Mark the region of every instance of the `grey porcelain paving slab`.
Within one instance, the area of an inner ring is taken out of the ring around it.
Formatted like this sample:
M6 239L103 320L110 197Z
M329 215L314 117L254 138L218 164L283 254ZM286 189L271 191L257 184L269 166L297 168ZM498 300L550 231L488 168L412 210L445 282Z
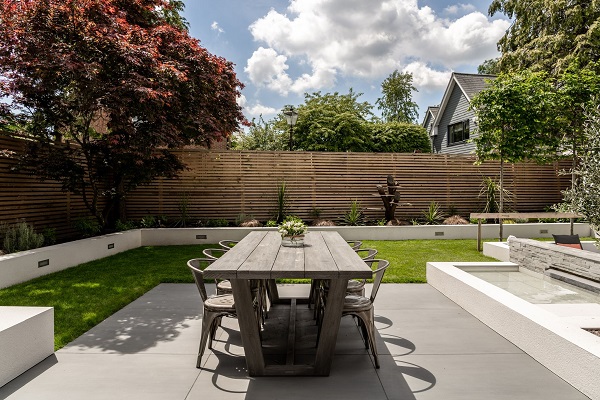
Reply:
M195 368L195 355L119 355L97 354L74 354L58 353L56 357L58 362L43 371L28 384L22 386L28 377L23 375L0 389L0 397L12 400L81 400L110 400L131 399L158 400L183 400L198 376L200 371Z
M407 381L415 399L422 400L482 400L546 400L550 399L571 400L584 400L588 398L538 363L525 353L519 354L440 355L412 355L397 357L384 356L378 373L384 388L393 388L400 375ZM397 397L403 399L412 397Z
M212 355L205 364L206 369L202 371L186 400L200 400L271 399L302 400L312 399L327 400L341 399L350 400L356 399L383 400L388 398L380 382L376 372L368 356L336 356L333 363L330 377L264 377L250 378L246 375L244 358L238 357L217 356Z
M460 307L446 297L441 293L431 286L427 284L382 284L378 292L375 302L375 310L396 309L429 309L433 308L438 309L460 309ZM368 296L371 290L371 285L367 285L366 294Z
M396 355L415 354L457 354L522 353L517 347L461 308L457 309L381 310L376 307L376 314L375 318L378 337L377 344L379 353Z

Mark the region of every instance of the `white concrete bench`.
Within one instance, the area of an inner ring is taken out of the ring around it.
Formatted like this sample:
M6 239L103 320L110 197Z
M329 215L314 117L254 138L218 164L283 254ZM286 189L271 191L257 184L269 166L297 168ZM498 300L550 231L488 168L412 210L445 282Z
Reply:
M50 307L0 307L0 387L7 383L32 367L54 353L54 309Z

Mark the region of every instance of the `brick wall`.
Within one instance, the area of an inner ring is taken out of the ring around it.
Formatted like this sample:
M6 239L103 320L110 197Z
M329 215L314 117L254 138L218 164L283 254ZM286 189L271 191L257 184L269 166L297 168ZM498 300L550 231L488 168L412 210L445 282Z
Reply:
M599 282L600 282L600 253L560 246L550 242L543 242L530 239L510 238L508 242L510 254L510 261L524 267L539 273L544 273L545 270L551 268L567 272Z

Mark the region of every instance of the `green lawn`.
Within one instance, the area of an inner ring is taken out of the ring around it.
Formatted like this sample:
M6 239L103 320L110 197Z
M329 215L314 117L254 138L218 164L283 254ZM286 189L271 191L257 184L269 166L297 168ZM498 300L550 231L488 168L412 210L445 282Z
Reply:
M55 313L55 349L59 349L160 283L193 283L193 278L186 266L187 259L202 257L202 249L216 246L212 245L190 245L184 246L142 247L48 275L4 289L0 289L0 306L53 306ZM407 241L364 241L362 248L376 248L379 252L377 257L389 260L391 264L386 272L385 283L425 282L425 265L427 261L480 261L493 260L476 252L476 240L411 240Z

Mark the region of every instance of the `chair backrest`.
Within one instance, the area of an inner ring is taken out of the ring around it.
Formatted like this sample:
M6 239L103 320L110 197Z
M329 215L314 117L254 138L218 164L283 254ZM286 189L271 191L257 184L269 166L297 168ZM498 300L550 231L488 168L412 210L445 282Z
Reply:
M215 260L221 257L221 256L227 252L228 251L222 248L210 248L208 249L204 249L203 251L203 255L214 260Z
M205 258L195 258L197 259L192 259L187 262L187 265L191 271L193 275L196 285L201 296L203 302L207 300L208 296L206 291L203 274L203 269L214 261L213 259Z
M239 241L229 240L222 240L218 242L220 243L219 244L224 250L228 250L232 248L235 244L239 243Z
M553 236L555 244L562 246L574 248L579 249L583 249L582 245L581 244L580 239L578 234L572 235L557 235L553 234L552 236Z
M377 294L385 272L389 265L389 261L381 259L375 259L371 260L364 261L372 268L376 268L373 272L374 274L372 290L370 296L370 301L373 303Z
M362 244L362 241L361 241L355 240L357 241L347 241L347 243L351 246L353 250L356 250L360 248Z
M378 252L376 249L358 249L354 251L365 261L374 259Z

